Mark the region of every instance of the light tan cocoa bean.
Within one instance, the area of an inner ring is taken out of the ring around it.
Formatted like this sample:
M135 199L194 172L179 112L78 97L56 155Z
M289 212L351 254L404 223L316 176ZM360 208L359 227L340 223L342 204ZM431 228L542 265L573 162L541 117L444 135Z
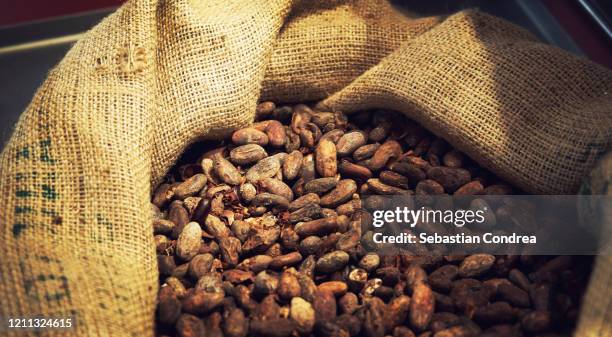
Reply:
M340 156L349 156L359 148L365 145L367 141L366 137L363 132L359 131L353 131L343 135L338 141L336 145L338 154Z
M254 273L258 273L264 270L266 270L273 259L273 257L266 255L257 255L246 259L241 262L237 267L245 270L249 270Z
M336 147L334 143L329 140L322 140L317 146L315 150L315 164L316 170L319 175L323 177L334 177L337 173L337 166Z
M304 207L309 204L318 204L320 203L320 199L318 195L314 193L308 193L296 199L290 203L288 210L291 211L295 211L300 209Z
M200 225L196 222L191 222L186 224L179 236L177 241L176 252L177 256L182 259L188 261L192 259L198 252L201 243L202 231Z
M338 142L344 134L344 131L340 129L333 129L329 131L325 133L324 133L320 140L329 140L333 142L334 143L338 143Z
M324 255L316 261L316 271L323 273L330 273L344 268L348 262L350 256L346 252L342 251L335 251Z
M290 153L285 159L284 164L283 162L282 169L283 175L286 180L293 180L297 177L301 170L302 166L303 158L303 154L299 151L295 150Z
M307 334L311 332L315 324L316 319L316 315L314 309L311 304L307 301L300 297L294 297L291 299L290 316L296 323L298 331L302 334Z
M268 156L268 155L264 148L257 144L247 144L235 148L230 151L230 160L234 163L240 165L246 165L254 163Z
M270 178L275 176L282 165L277 157L273 156L262 159L249 169L246 174L246 180L252 183L255 183L266 178Z
M465 258L462 262L459 267L459 276L464 278L468 278L478 276L488 271L493 265L495 261L495 256L488 254L475 254Z
M289 204L289 200L281 196L275 194L267 193L261 193L257 195L252 201L252 205L256 206L271 207L277 207L282 209L286 209Z
M231 231L221 219L213 214L209 214L206 218L205 223L205 228L208 234L212 235L214 237L219 240L228 237L232 235Z
M249 183L245 183L241 185L239 190L240 196L245 203L250 203L256 195L257 193L256 187L253 184Z
M278 195L288 200L289 201L293 200L293 193L290 187L280 180L272 178L266 178L259 181L259 186L264 190L272 194Z
M233 133L231 138L233 143L237 145L253 144L257 144L261 146L266 146L269 141L268 137L265 133L254 128L245 128L236 131Z
M221 180L227 184L232 185L239 185L243 180L242 176L235 166L221 155L214 156L214 172Z

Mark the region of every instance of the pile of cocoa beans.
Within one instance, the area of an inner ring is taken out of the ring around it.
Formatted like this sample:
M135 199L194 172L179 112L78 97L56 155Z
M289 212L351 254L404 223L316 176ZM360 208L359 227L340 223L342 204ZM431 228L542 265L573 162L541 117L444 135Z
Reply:
M278 106L271 102L261 102L257 108L257 120L253 125L233 132L230 137L194 154L196 147L190 150L191 162L177 164L152 195L153 223L160 279L156 319L156 335L161 336L225 336L232 337L255 336L419 337L570 336L576 321L581 298L587 283L591 264L591 257L474 254L470 255L416 254L400 247L396 254L379 254L366 248L363 241L369 229L363 219L369 214L361 202L366 195L496 195L513 193L513 189L447 143L399 113L376 110L346 115L336 112L315 111L306 105Z

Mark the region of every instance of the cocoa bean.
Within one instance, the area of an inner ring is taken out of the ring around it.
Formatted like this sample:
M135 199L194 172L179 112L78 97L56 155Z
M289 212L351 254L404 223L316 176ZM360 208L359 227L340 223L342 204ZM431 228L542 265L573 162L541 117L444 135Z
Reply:
M297 177L300 172L302 167L302 163L304 158L302 152L295 150L290 153L286 157L282 167L283 176L288 180L293 180Z
M412 327L419 331L422 331L426 329L431 321L432 316L435 308L435 299L431 290L426 284L421 282L415 285L410 303L410 307L409 320Z
M246 165L254 163L268 156L268 155L264 148L259 145L255 144L248 144L237 147L230 151L230 160L234 163L240 165Z
M317 173L323 177L333 177L336 175L337 171L336 145L332 141L328 140L322 140L317 146L315 150L315 166Z
M320 198L320 202L321 206L326 207L336 207L345 202L351 199L353 195L357 190L357 186L354 180L349 179L345 179L339 181L336 186L332 191L325 195Z
M184 260L188 261L195 256L198 252L201 242L202 231L200 225L195 222L189 222L183 229L177 240L176 253L178 257Z
M237 145L256 144L262 146L266 146L269 141L268 136L263 132L253 128L245 128L236 131L233 133L231 139L233 143Z

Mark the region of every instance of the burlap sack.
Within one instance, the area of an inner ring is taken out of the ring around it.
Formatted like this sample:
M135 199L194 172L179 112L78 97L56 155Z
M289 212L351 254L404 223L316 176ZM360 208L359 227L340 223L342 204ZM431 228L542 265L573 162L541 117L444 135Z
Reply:
M476 159L480 163L528 192L570 193L611 140L612 73L592 63L535 41L529 34L505 22L476 12L463 12L448 18L409 20L396 13L385 1L324 2L279 0L219 1L174 0L170 1L136 0L127 3L82 38L48 77L21 118L0 159L0 224L2 231L0 274L0 318L41 314L48 317L75 316L74 336L151 336L158 279L148 203L152 189L184 149L197 139L218 137L253 120L255 104L260 97L284 101L322 100L321 107L349 111L370 107L391 108L405 112ZM583 335L594 335L610 325L611 310L598 312ZM610 282L609 272L597 282ZM65 334L59 330L45 334Z

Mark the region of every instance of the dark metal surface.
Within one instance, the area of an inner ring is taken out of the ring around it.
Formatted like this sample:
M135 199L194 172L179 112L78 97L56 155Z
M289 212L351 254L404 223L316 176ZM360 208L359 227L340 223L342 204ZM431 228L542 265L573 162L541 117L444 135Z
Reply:
M39 43L47 40L84 32L96 24L112 11L108 9L75 16L71 16L32 24L0 29L0 150L9 137L20 114L25 108L51 68L59 62L70 46L71 42ZM542 3L536 0L468 0L462 1L450 0L444 1L422 0L391 0L394 4L412 13L424 16L435 15L447 15L468 8L477 8L491 14L499 16L529 29L544 41L577 54L582 53Z

